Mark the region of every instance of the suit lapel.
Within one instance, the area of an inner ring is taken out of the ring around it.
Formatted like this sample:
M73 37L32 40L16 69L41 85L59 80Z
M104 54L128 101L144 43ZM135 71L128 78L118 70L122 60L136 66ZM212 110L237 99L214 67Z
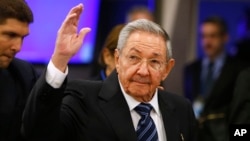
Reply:
M172 105L170 100L169 102L167 98L165 95L167 94L162 91L159 91L158 96L159 105L163 120L164 124L164 126L167 138L168 141L177 140L178 140L179 134L179 129L178 122L174 116L174 111L175 109L173 103Z
M119 84L116 72L113 72L104 82L103 86L99 94L99 98L100 98L99 104L110 123L119 140L124 141L136 141L137 139L135 131L130 113L129 108L125 99L123 95L122 94Z

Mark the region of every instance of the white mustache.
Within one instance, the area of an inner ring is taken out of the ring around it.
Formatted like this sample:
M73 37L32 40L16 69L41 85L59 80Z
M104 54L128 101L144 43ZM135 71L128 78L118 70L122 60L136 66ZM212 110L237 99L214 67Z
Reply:
M133 77L132 80L132 81L145 84L150 84L151 82L151 81L148 77L144 77L136 76L137 77Z

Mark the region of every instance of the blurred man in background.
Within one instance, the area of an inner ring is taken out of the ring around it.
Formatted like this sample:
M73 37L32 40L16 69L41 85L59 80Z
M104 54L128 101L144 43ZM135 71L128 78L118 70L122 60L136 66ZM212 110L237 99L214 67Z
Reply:
M15 55L21 50L21 46L24 38L29 34L29 24L33 22L33 15L31 10L28 6L25 1L21 0L0 0L0 141L22 141L20 131L22 114L28 95L34 84L36 80L36 75L35 71L32 66L28 63L22 60L15 58Z
M228 112L229 108L228 108L232 98L235 81L240 70L240 68L234 58L227 54L225 46L228 40L227 26L224 20L218 17L209 17L203 21L200 27L202 49L205 57L196 60L192 63L186 66L185 70L184 79L184 84L185 96L193 102L193 106L195 113L200 125L199 128L198 140L207 141L225 141L228 136Z
M139 19L146 19L152 21L154 21L154 17L152 13L147 7L141 6L137 6L135 7L134 7L128 11L127 16L127 17L126 21L129 22Z

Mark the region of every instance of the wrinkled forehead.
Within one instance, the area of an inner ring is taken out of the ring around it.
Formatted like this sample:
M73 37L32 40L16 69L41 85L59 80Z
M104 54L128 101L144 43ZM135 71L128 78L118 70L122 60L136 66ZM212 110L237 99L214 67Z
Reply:
M166 48L166 41L164 37L160 34L155 33L148 31L138 30L134 30L136 31L132 31L128 36L126 41L125 42L125 47L126 45L127 44L133 42L138 42L146 44L155 43L155 44L158 43L164 43Z
M153 54L157 54L162 56L166 56L166 46L167 44L162 36L157 34L143 31L134 31L129 35L123 48L123 49L125 52L124 53L132 52L130 51L141 53L147 52Z

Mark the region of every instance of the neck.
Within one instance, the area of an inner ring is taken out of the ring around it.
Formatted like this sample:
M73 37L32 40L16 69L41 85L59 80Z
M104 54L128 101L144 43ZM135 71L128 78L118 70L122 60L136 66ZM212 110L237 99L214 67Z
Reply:
M208 56L209 60L213 62L223 53L222 51L218 53L213 55Z
M114 70L109 67L106 67L105 72L106 76L109 76L112 72Z

